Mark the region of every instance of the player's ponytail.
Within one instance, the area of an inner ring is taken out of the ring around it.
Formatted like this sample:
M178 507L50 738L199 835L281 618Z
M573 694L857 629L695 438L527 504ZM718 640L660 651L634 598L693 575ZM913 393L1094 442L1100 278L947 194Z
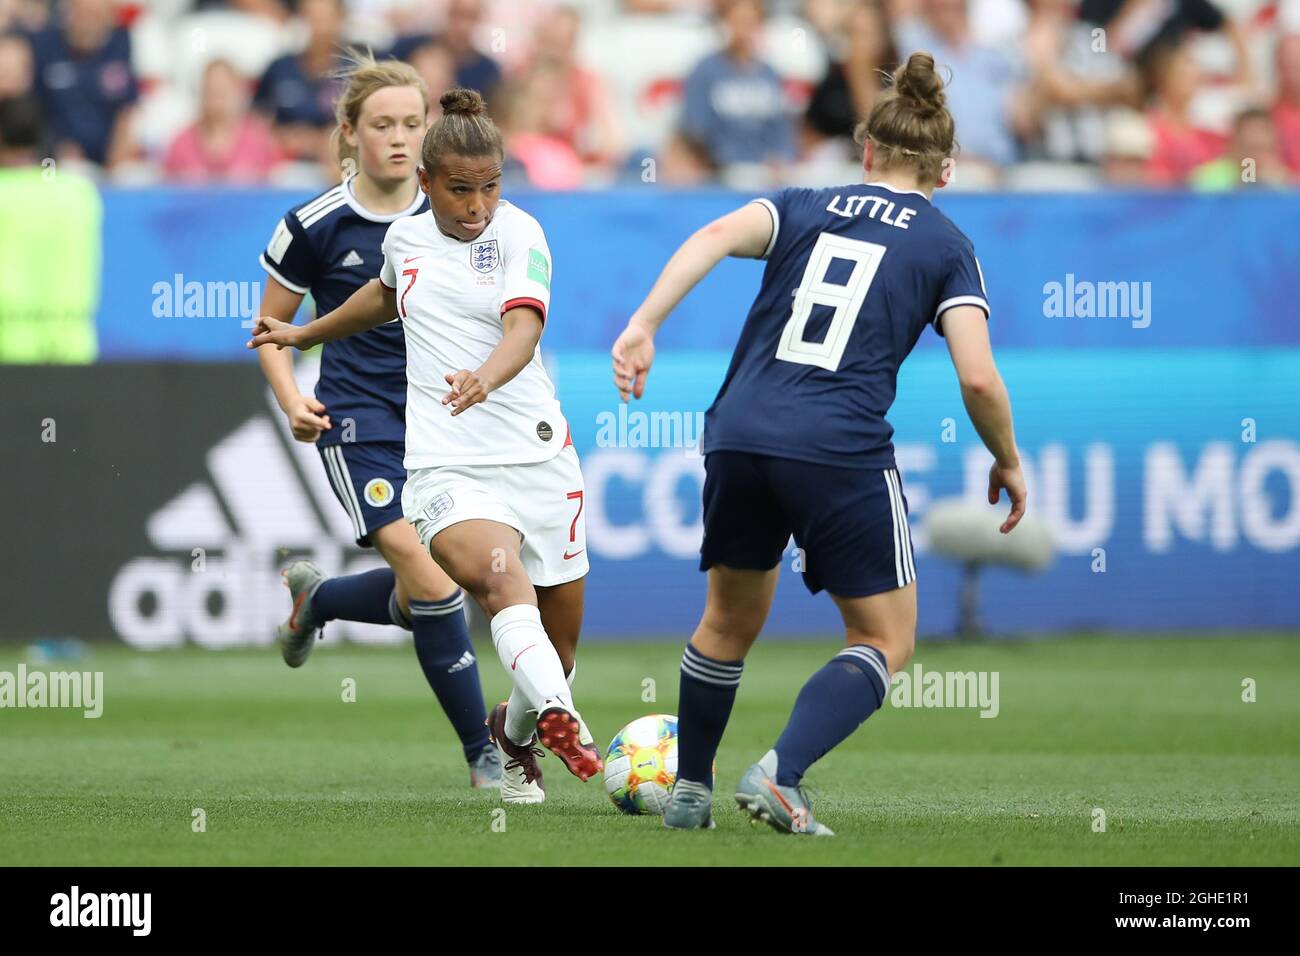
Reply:
M504 158L504 147L501 133L488 114L486 103L479 92L471 89L457 88L443 93L439 101L443 114L430 128L425 137L422 152L422 161L427 173L432 176L444 157L451 154L471 157L492 156Z
M334 75L346 83L335 107L336 127L332 134L332 140L339 163L346 173L349 165L355 167L358 151L349 145L341 132L345 124L355 130L359 123L363 105L371 95L381 89L397 86L411 86L420 93L427 115L428 103L428 90L420 74L408 63L396 59L376 60L371 52L349 47L345 52L346 66Z
M877 168L913 168L921 181L938 182L955 145L955 124L947 107L943 81L936 71L933 55L916 51L892 73L892 85L878 97L869 116L855 130L855 140L860 144L870 139L873 145Z

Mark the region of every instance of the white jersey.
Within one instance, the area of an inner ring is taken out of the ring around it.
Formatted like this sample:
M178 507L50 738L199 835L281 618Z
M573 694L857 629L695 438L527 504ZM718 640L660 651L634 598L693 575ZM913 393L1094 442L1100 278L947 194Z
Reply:
M503 313L519 305L533 305L546 321L550 295L551 257L541 225L530 215L502 199L489 225L477 239L465 242L442 234L430 212L398 219L389 228L383 244L382 282L395 291L406 337L408 387L405 467L409 470L447 465L532 463L549 460L562 451L569 429L538 350L517 376L488 395L487 399L454 417L442 400L450 391L444 376L462 369L476 371L504 337Z

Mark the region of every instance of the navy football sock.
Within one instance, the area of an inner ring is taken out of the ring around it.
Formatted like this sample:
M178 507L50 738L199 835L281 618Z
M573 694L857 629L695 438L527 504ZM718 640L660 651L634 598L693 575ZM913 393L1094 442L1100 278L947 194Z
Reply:
M410 601L415 650L425 676L460 739L467 760L473 760L489 743L485 705L479 674L463 610L464 602L463 591L457 590L454 595L440 601Z
M682 657L678 711L678 779L700 783L712 789L714 760L733 706L743 667L743 661L725 662L707 657L688 643Z
M313 615L322 622L338 619L379 624L393 624L389 609L389 599L395 587L395 576L392 570L386 567L358 574L328 578L319 585L311 598L310 606Z
M810 766L846 738L882 705L889 684L887 667L883 654L875 648L865 645L854 645L839 653L808 680L800 691L790 718L774 748L778 758L777 784L783 786L797 786Z

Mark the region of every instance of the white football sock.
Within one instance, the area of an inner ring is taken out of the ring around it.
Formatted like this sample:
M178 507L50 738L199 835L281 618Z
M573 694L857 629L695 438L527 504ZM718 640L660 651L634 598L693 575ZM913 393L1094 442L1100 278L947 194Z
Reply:
M514 743L521 746L531 741L535 733L537 714L529 709L527 700L517 687L512 690L507 705L505 728L506 736Z
M491 620L490 624L494 645L501 661L529 709L540 713L548 702L556 702L569 709L573 706L561 661L542 625L538 608L531 605L515 605L499 611Z
M578 720L580 725L579 740L584 746L590 746L594 745L594 738L582 717L580 713L576 709L572 712ZM572 668L566 676L566 681L570 688L572 688L576 672L576 659Z

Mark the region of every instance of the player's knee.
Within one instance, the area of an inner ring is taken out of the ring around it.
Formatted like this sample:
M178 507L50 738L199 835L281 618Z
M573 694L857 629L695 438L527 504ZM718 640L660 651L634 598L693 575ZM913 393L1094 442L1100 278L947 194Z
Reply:
M707 607L700 625L701 637L705 638L717 649L727 651L722 655L722 659L734 659L736 654L743 656L756 639L763 623L763 618L746 610Z
M536 603L536 593L527 576L521 569L494 570L490 568L476 575L467 584L467 588L488 614L494 614L507 607L525 603Z
M413 600L422 601L441 601L453 595L458 589L458 585L445 574L431 558L411 562L396 572L408 597Z
M887 656L892 671L896 672L906 666L912 658L915 648L915 634L899 635L890 645L890 651Z

